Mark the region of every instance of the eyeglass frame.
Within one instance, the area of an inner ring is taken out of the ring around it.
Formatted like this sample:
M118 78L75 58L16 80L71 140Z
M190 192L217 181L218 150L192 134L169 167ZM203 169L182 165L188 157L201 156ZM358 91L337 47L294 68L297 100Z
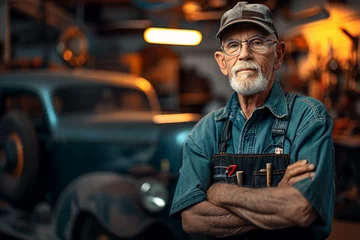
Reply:
M231 55L226 52L224 48L224 45L221 46L220 49L222 52L228 56L235 56L241 53L241 51L243 47L242 43L245 42L249 49L253 52L260 53L251 49L253 48L249 47L248 41L255 39L261 39L265 40L266 44L266 49L270 48L269 47L269 42L271 42L276 44L280 43L278 41L270 38L267 38L263 36L255 36L245 40L241 41L236 39L225 42L225 44L231 42L238 42L240 47L238 48L240 49L238 53L234 54Z

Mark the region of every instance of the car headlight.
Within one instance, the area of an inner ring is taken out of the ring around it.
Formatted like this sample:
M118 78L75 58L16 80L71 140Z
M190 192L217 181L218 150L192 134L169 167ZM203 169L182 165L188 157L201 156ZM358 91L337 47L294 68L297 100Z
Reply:
M140 199L143 206L146 210L152 213L157 213L164 209L166 207L168 200L168 191L166 187L161 182L151 181L144 181L140 186Z

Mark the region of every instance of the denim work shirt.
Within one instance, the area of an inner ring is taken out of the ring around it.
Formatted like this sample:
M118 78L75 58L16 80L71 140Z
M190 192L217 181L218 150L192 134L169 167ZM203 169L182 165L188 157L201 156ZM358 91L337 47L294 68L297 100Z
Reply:
M176 219L181 219L181 211L194 204L206 200L206 192L212 182L212 156L219 152L218 146L221 138L221 134L224 123L229 117L232 122L232 137L227 146L227 153L241 154L274 153L276 144L279 140L271 132L274 120L289 115L285 95L278 81L275 80L269 97L263 106L256 109L247 121L241 111L237 95L237 93L233 93L226 106L210 113L203 117L194 127L187 138L183 150L183 160L169 216ZM311 226L316 239L325 239L330 235L335 199L335 169L334 150L332 138L332 132L333 122L324 105L318 100L310 97L298 95L295 100L284 144L284 154L290 154L290 164L303 159L307 159L309 163L315 164L315 175L312 179L306 178L293 185L310 203L319 215L322 221L315 221Z

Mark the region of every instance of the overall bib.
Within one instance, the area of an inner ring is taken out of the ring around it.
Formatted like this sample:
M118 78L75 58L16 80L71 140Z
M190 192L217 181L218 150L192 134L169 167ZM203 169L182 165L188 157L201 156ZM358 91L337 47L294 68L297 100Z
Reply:
M272 135L275 141L274 149L274 153L258 154L226 154L226 147L227 143L231 137L231 130L232 122L229 118L224 124L221 137L221 141L219 145L219 153L213 155L212 160L213 174L212 178L213 182L223 182L231 184L236 184L251 188L276 187L284 176L287 167L290 163L290 156L283 153L285 138L293 103L296 95L287 92L286 97L289 111L289 117L280 118L276 118L272 127ZM256 240L262 239L267 240L280 240L285 239L289 240L300 239L312 239L311 228L292 227L279 230L265 230L261 229L235 236L221 239ZM266 167L271 163L271 169ZM237 173L242 174L237 176Z

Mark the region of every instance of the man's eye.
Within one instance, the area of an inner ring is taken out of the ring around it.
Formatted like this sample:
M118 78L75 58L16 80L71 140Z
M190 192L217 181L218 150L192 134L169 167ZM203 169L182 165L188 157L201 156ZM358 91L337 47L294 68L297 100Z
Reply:
M259 46L264 45L264 41L260 39L255 39L251 41L250 44L250 45L255 46Z
M239 47L239 43L233 42L232 43L228 43L226 46L226 48L229 48L227 49L232 48L238 48Z

